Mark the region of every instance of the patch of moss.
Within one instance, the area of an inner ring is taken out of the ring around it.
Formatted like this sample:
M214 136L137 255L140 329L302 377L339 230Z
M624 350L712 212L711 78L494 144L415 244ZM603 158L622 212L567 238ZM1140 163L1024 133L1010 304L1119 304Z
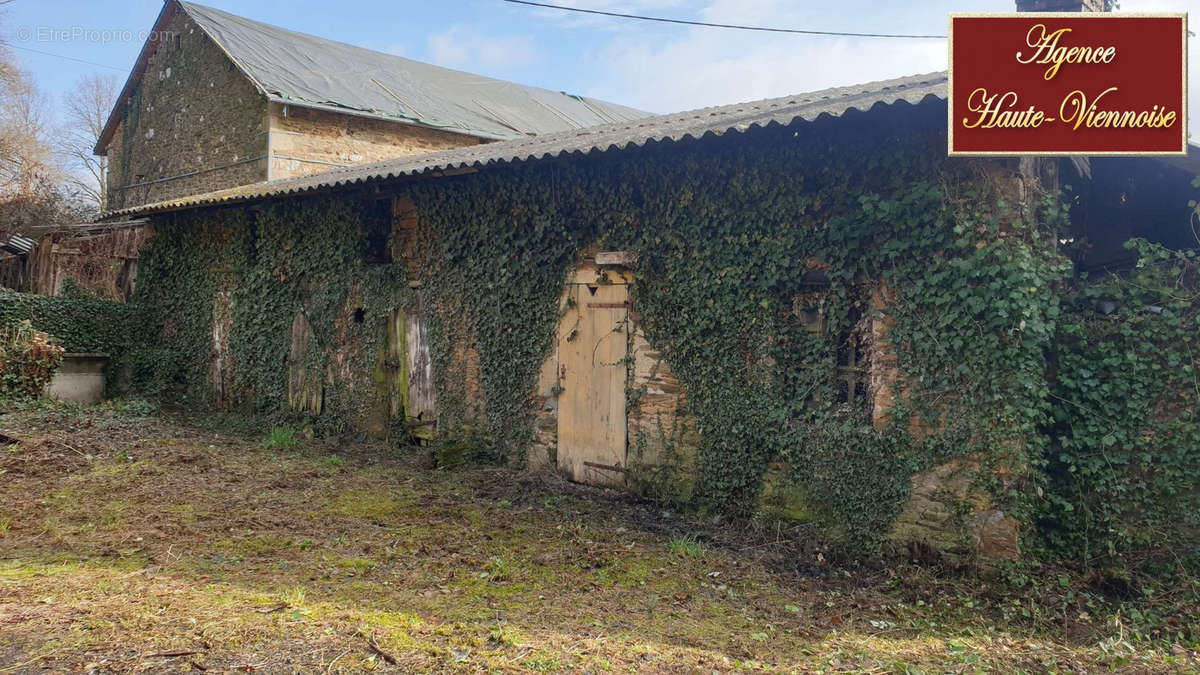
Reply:
M791 470L783 465L773 465L764 476L763 485L756 512L757 517L767 520L779 520L800 523L807 523L814 521L814 515L810 509L807 497L801 484L793 478Z
M394 515L397 511L411 501L404 496L398 495L393 491L389 491L373 489L361 489L341 492L333 500L328 510L333 514L352 517L372 521L384 520Z
M366 558L358 557L349 557L340 559L335 563L338 568L351 575L356 576L364 576L370 573L375 567L375 562Z

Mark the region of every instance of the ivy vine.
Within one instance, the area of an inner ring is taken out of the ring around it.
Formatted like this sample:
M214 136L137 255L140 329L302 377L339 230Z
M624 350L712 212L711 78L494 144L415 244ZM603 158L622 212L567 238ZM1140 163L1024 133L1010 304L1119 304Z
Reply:
M404 263L372 264L364 254L374 195L354 192L191 212L164 218L142 262L139 297L156 321L142 379L149 387L197 400L212 396L214 298L228 294L231 403L286 411L293 318L301 312L312 330L302 369L325 386L324 410L309 419L317 430L339 431L360 425L378 396L379 345L392 309L419 311L428 319L441 436L491 460L518 461L533 438L537 373L554 346L565 280L584 249L631 250L638 254L631 291L639 328L681 381L697 436L680 467L695 472L686 498L699 507L745 514L753 510L769 465L784 462L829 530L862 547L878 546L910 496L910 476L956 458L968 458L991 505L1039 526L1041 550L1088 559L1158 546L1196 488L1186 469L1196 459L1197 423L1195 396L1195 361L1185 338L1195 327L1194 260L1143 247L1144 265L1129 279L1075 280L1057 244L1067 219L1058 194L1036 195L1021 203L1006 201L1016 165L952 160L916 105L877 125L868 112L804 127L759 129L730 144L716 137L590 158L549 161L389 186L417 205L421 287L411 289ZM852 354L895 360L894 402L884 415L847 383ZM1114 314L1095 314L1100 302L1113 302Z

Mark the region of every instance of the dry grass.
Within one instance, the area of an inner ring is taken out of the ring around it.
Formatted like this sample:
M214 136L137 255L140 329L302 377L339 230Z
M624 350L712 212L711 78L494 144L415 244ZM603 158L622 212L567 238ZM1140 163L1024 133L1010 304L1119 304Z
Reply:
M940 577L912 566L871 572L823 569L815 558L794 565L820 574L787 573L769 538L758 544L621 496L500 469L430 470L419 452L405 455L381 446L304 444L290 450L266 447L259 439L209 431L177 421L57 408L5 415L0 430L21 441L0 455L0 672L98 671L439 672L706 672L744 669L770 671L937 672L1091 670L1123 665L1160 672L1200 667L1193 647L1161 634L1133 637L1111 621L1115 613L1052 601L972 577Z

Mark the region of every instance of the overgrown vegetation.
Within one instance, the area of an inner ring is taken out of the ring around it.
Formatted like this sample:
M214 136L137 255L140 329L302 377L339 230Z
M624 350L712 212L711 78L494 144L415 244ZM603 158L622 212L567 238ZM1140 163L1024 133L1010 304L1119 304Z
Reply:
M51 334L69 352L105 353L118 358L140 345L145 337L143 315L136 305L111 302L97 298L67 279L58 295L50 296L20 293L0 288L0 325L9 325L28 320L35 329Z
M1 547L0 668L27 670L345 672L394 669L403 672L731 672L1062 672L1130 667L1139 672L1176 672L1200 669L1197 589L1147 580L1141 596L1122 600L1122 587L1070 568L1006 566L987 578L898 562L884 571L840 566L804 549L804 535L721 526L712 520L666 513L650 504L502 468L480 467L430 472L421 456L399 456L383 443L343 445L301 441L291 450L261 449L261 427L247 422L247 434L208 430L210 413L171 421L128 415L117 408L49 405L0 417L2 431L20 442L0 449ZM693 542L704 532L703 557L672 552L672 542ZM324 460L336 451L346 465L332 468Z
M168 217L141 263L141 299L155 314L163 344L135 374L153 390L180 392L186 401L219 399L265 412L304 408L297 422L323 433L386 423L392 381L381 349L395 310L422 313L428 320L445 466L473 456L516 461L533 436L535 378L555 339L564 280L580 252L589 247L638 253L633 290L637 324L685 386L688 415L698 432L696 447L672 446L685 477L660 468L654 479L670 486L660 491L707 510L746 515L755 508L768 465L786 466L825 533L861 549L878 548L910 497L911 475L953 462L970 474L969 492L950 508L967 545L966 517L979 507L1027 523L1025 547L1093 563L1163 546L1177 503L1196 483L1182 470L1195 454L1194 403L1173 409L1169 393L1187 388L1193 362L1179 341L1193 325L1192 296L1165 294L1165 279L1074 280L1057 244L1067 219L1057 194L1011 202L1008 169L996 163L948 161L941 136L922 131L920 106L885 127L860 114L797 134L789 129L764 129L732 143L709 139L639 154L518 167L398 186L413 199L423 220L413 242L423 285L414 291L400 255L383 264L373 258L381 210L374 200L343 195L278 200L255 208L200 211ZM864 397L867 357L895 359L894 402L886 411ZM1096 299L1119 292L1120 322L1094 315ZM315 411L307 388L298 406L288 381L319 389ZM1145 248L1143 275L1166 264ZM1094 388L1096 359L1110 387ZM1185 528L1182 548L1195 547L1194 531ZM1163 313L1137 313L1146 305L1166 308ZM629 388L631 410L642 392Z
M1031 491L1020 475L1043 445L1036 429L1046 410L1045 356L1059 303L1051 288L1067 268L1052 246L1065 218L1053 197L1035 204L1005 204L979 167L948 162L931 148L938 140L895 127L880 131L861 118L841 121L833 141L821 130L797 136L781 130L731 144L712 142L642 157L521 169L417 186L413 194L434 238L430 293L459 306L479 354L486 418L481 424L501 458L531 438L529 392L553 340L563 280L578 251L589 245L638 252L634 291L638 322L684 384L700 434L692 502L745 514L754 508L767 464L784 460L832 530L863 547L879 542L908 496L910 474L955 456L976 457L979 480L1002 510L1028 511ZM885 430L873 428L870 403L841 388L850 351L863 363L870 347L869 320L882 318L873 299L884 294L894 326L888 338L907 384ZM443 367L455 356L454 331L443 327L438 345Z
M58 296L48 296L20 293L0 288L0 326L11 327L21 325L24 321L35 330L48 334L61 351L79 353L102 353L110 356L108 384L110 389L117 390L127 385L120 375L128 367L147 357L143 348L148 338L146 316L137 305L108 302L93 296L68 279Z
M219 397L225 405L246 404L254 411L278 414L290 409L288 384L293 372L322 388L321 409L303 416L301 421L323 432L337 433L379 415L378 402L382 377L357 379L359 373L378 373L379 351L393 308L411 307L415 300L402 265L367 263L363 257L365 230L382 217L373 201L312 199L276 203L257 212L230 209L181 215L160 225L142 260L140 302L150 309L159 322L156 330L170 337L160 350L148 350L145 365L134 376L149 391L171 392L175 400L207 402ZM220 393L214 388L214 318L227 317L224 369L220 371L225 387ZM292 342L297 314L308 324L308 339L296 348Z
M52 343L49 334L33 329L29 320L13 324L0 325L0 401L6 401L36 398L42 395L63 358L64 350L61 346Z
M296 439L294 430L290 427L284 426L278 426L273 428L263 443L263 447L271 449L290 449L296 446Z
M1200 360L1195 340L1200 327L1200 264L1195 251L1172 252L1137 239L1128 245L1140 255L1136 268L1126 276L1107 275L1078 283L1064 299L1065 309L1056 340L1052 401L1051 447L1046 454L1047 497L1039 514L1050 555L1078 557L1088 563L1110 564L1115 561L1200 570L1200 491L1196 470L1200 462Z

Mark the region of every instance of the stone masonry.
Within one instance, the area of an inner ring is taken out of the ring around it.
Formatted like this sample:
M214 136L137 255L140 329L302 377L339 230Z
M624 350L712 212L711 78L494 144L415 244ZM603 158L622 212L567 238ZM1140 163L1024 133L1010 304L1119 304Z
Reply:
M144 71L124 105L112 114L120 115L120 123L106 149L109 160L107 207L117 209L212 191L266 180L267 122L267 100L198 26L181 13L175 13L151 44L152 51Z

